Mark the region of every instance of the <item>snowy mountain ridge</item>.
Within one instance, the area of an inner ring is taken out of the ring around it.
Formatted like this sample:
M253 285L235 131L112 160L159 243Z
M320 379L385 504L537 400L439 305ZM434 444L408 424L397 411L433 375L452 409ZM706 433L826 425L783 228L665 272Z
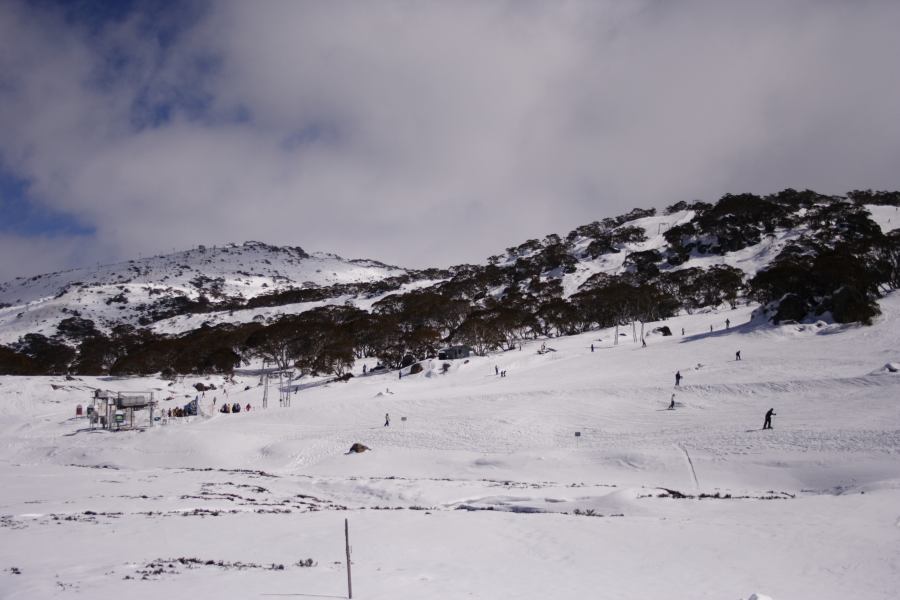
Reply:
M0 343L10 342L27 333L52 334L60 320L74 315L93 320L108 329L118 323L142 324L141 315L166 300L181 299L196 302L206 300L214 304L227 298L244 300L290 289L306 289L377 282L393 277L410 277L414 272L372 260L358 259L348 260L331 253L308 253L299 247L278 247L259 242L247 242L215 247L200 246L190 250L88 268L75 269L13 280L0 285Z
M532 239L487 259L485 265L460 265L446 269L410 270L367 259L347 260L330 253L309 254L299 247L279 247L257 242L191 250L108 265L23 278L0 285L0 363L7 372L33 372L35 360L54 373L72 361L67 345L79 356L94 356L79 369L108 368L128 355L144 369L166 366L177 353L182 368L221 370L283 336L295 342L316 332L325 340L341 339L340 365L350 356L380 355L392 364L407 356L433 356L441 344L469 344L479 352L510 346L523 337L571 335L619 323L652 321L741 301L759 303L771 320L869 322L878 313L877 298L900 285L900 230L895 228L900 192L852 192L846 197L824 196L811 191L786 190L769 196L725 195L716 204L679 202L661 211L640 209L578 227L566 235ZM154 344L168 345L162 338L189 335L180 348L152 349ZM200 366L189 360L200 348L210 353ZM225 328L210 340L206 333L217 327ZM138 360L134 357L150 348L150 355ZM313 356L322 353L312 346L307 349Z

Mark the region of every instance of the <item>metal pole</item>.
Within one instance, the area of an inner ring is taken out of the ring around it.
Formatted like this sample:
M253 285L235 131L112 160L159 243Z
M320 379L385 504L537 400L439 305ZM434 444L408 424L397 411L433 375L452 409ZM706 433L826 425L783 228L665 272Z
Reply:
M349 528L348 521L345 517L345 548L346 552L347 574L348 595L348 599L352 599L352 591L351 568L350 552L349 537Z
M262 407L267 409L268 389L268 373L264 373L262 377L263 379L264 393L263 391Z

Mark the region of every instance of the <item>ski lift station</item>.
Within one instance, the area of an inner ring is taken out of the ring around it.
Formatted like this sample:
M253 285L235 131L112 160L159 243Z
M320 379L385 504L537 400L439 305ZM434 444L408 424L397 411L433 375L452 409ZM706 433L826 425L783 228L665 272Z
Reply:
M93 429L96 425L103 429L112 430L141 428L154 426L154 413L157 408L157 402L154 398L153 392L136 391L122 392L114 392L100 389L94 391L92 402L87 408L87 416Z
M438 354L438 360L449 360L467 358L474 352L470 346L466 345L455 345L440 350Z

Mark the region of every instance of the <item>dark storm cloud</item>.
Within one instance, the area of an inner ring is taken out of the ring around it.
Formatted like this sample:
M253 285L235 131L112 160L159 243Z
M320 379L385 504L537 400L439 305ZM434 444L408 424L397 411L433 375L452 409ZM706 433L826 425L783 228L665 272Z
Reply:
M420 267L476 261L518 242L627 210L695 198L712 200L727 192L769 192L789 186L839 194L856 187L900 188L900 75L898 71L900 6L891 2L454 2L450 3L218 2L178 8L139 4L98 24L47 5L4 4L0 11L0 160L5 169L29 183L27 201L75 218L96 233L89 236L29 235L0 228L0 277L90 260L122 258L196 244L257 239ZM47 248L40 263L11 259L19 249ZM68 244L81 249L75 258L60 250Z

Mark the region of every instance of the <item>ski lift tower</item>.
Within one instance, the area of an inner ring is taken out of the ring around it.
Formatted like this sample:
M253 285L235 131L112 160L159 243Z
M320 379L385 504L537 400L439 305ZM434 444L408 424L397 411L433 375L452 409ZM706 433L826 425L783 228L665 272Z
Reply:
M279 370L278 373L279 404L283 407L290 407L291 403L291 382L293 378L293 374L292 370Z
M261 382L263 389L262 407L267 408L268 404L269 386L270 378L275 375L278 375L279 406L288 408L291 404L290 391L291 393L291 382L293 378L293 370L280 369L271 371L264 369L261 375Z

